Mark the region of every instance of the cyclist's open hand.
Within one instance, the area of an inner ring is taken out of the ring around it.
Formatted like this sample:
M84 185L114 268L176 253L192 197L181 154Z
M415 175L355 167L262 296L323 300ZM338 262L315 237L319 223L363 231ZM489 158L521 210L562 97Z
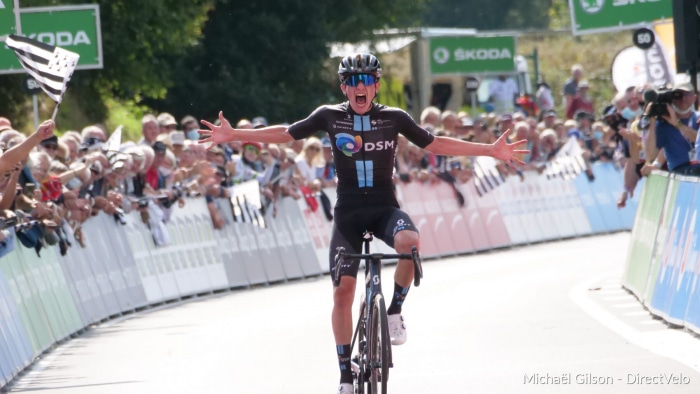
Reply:
M515 163L522 165L526 164L518 156L530 153L530 150L524 149L516 149L527 144L527 140L524 139L513 143L508 143L507 137L511 132L510 128L500 136L496 142L494 142L493 157L511 165Z
M223 116L223 112L219 111L220 126L215 125L205 120L200 122L211 129L209 130L198 130L199 134L202 135L209 136L208 138L200 139L198 143L201 144L212 143L206 148L209 149L219 144L229 142L232 140L232 133L233 129L229 121Z

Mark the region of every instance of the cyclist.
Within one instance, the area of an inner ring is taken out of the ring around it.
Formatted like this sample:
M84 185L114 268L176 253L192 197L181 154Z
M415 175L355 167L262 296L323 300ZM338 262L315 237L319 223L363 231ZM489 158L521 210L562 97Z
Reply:
M365 230L369 230L401 254L410 253L413 246L419 246L419 235L409 216L399 208L393 185L393 173L398 134L402 134L418 146L439 155L454 156L491 156L511 164L523 164L515 155L527 153L527 150L518 150L526 141L519 141L511 144L507 142L508 130L493 144L472 143L452 138L435 136L422 128L404 111L373 102L380 85L381 67L377 58L370 54L356 54L342 58L338 71L341 90L348 99L344 103L320 106L305 119L288 126L271 126L254 130L234 129L220 111L220 127L206 121L201 122L211 130L199 130L206 138L199 143L212 143L210 147L232 141L255 141L267 143L284 143L308 137L320 130L327 132L331 142L338 180L337 197L329 255L330 271L335 272L334 255L337 247L344 247L348 253L361 253L362 235ZM353 326L352 311L359 261L347 261L340 269L341 279L333 294L332 324L341 375L337 394L352 393L351 344ZM406 341L406 328L401 312L403 303L414 275L412 260L400 260L395 271L394 293L388 310L391 343L398 346Z

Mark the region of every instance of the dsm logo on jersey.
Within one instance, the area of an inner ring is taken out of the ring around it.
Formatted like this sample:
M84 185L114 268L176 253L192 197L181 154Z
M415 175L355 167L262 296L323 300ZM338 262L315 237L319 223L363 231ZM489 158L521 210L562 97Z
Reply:
M364 146L366 151L368 151L366 152L378 150L377 151L393 149L394 147L394 141L379 141L375 143L371 142L365 142Z
M344 154L349 157L358 152L363 148L365 152L378 151L393 149L395 145L395 141L364 142L360 136L355 136L345 133L338 133L336 136L336 147Z

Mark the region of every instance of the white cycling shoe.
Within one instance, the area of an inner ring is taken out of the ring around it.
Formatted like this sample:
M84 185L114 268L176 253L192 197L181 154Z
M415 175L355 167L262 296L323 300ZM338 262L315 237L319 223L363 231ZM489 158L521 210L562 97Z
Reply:
M407 339L407 334L406 327L403 316L400 314L395 314L391 315L388 315L389 332L391 339L392 345L401 345L405 343Z
M354 392L353 385L349 383L341 383L338 388L336 394L354 394Z

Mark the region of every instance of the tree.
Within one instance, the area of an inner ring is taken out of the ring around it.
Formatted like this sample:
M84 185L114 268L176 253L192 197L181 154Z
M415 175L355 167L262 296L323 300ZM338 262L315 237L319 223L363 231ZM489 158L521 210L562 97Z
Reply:
M433 0L424 15L422 21L426 26L472 28L480 30L508 30L534 28L547 28L549 24L549 16L548 12L553 0L533 0L529 1L499 0L484 1L476 0Z
M417 23L423 0L396 2L387 0L327 1L310 3L304 0L261 0L252 2L219 1L209 15L201 43L189 51L187 56L171 59L178 64L176 78L178 84L168 91L167 99L149 102L156 108L172 111L178 117L188 114L211 119L222 109L231 121L262 115L275 122L290 122L306 115L314 108L339 95L338 80L330 70L328 44L337 41L356 41L372 37L372 30L388 27L410 26Z
M143 97L164 97L168 87L173 85L171 64L165 61L174 56L180 56L196 43L201 34L201 28L214 0L147 0L99 0L101 21L104 68L100 70L83 70L75 72L67 93L73 97L92 122L104 121L106 113L103 97L114 97L122 99L139 99ZM17 101L20 77L0 77L0 102L11 103L3 111L15 117L24 101ZM42 6L75 5L96 2L87 0L22 0L22 8ZM85 124L74 125L69 123L62 127L79 128Z

